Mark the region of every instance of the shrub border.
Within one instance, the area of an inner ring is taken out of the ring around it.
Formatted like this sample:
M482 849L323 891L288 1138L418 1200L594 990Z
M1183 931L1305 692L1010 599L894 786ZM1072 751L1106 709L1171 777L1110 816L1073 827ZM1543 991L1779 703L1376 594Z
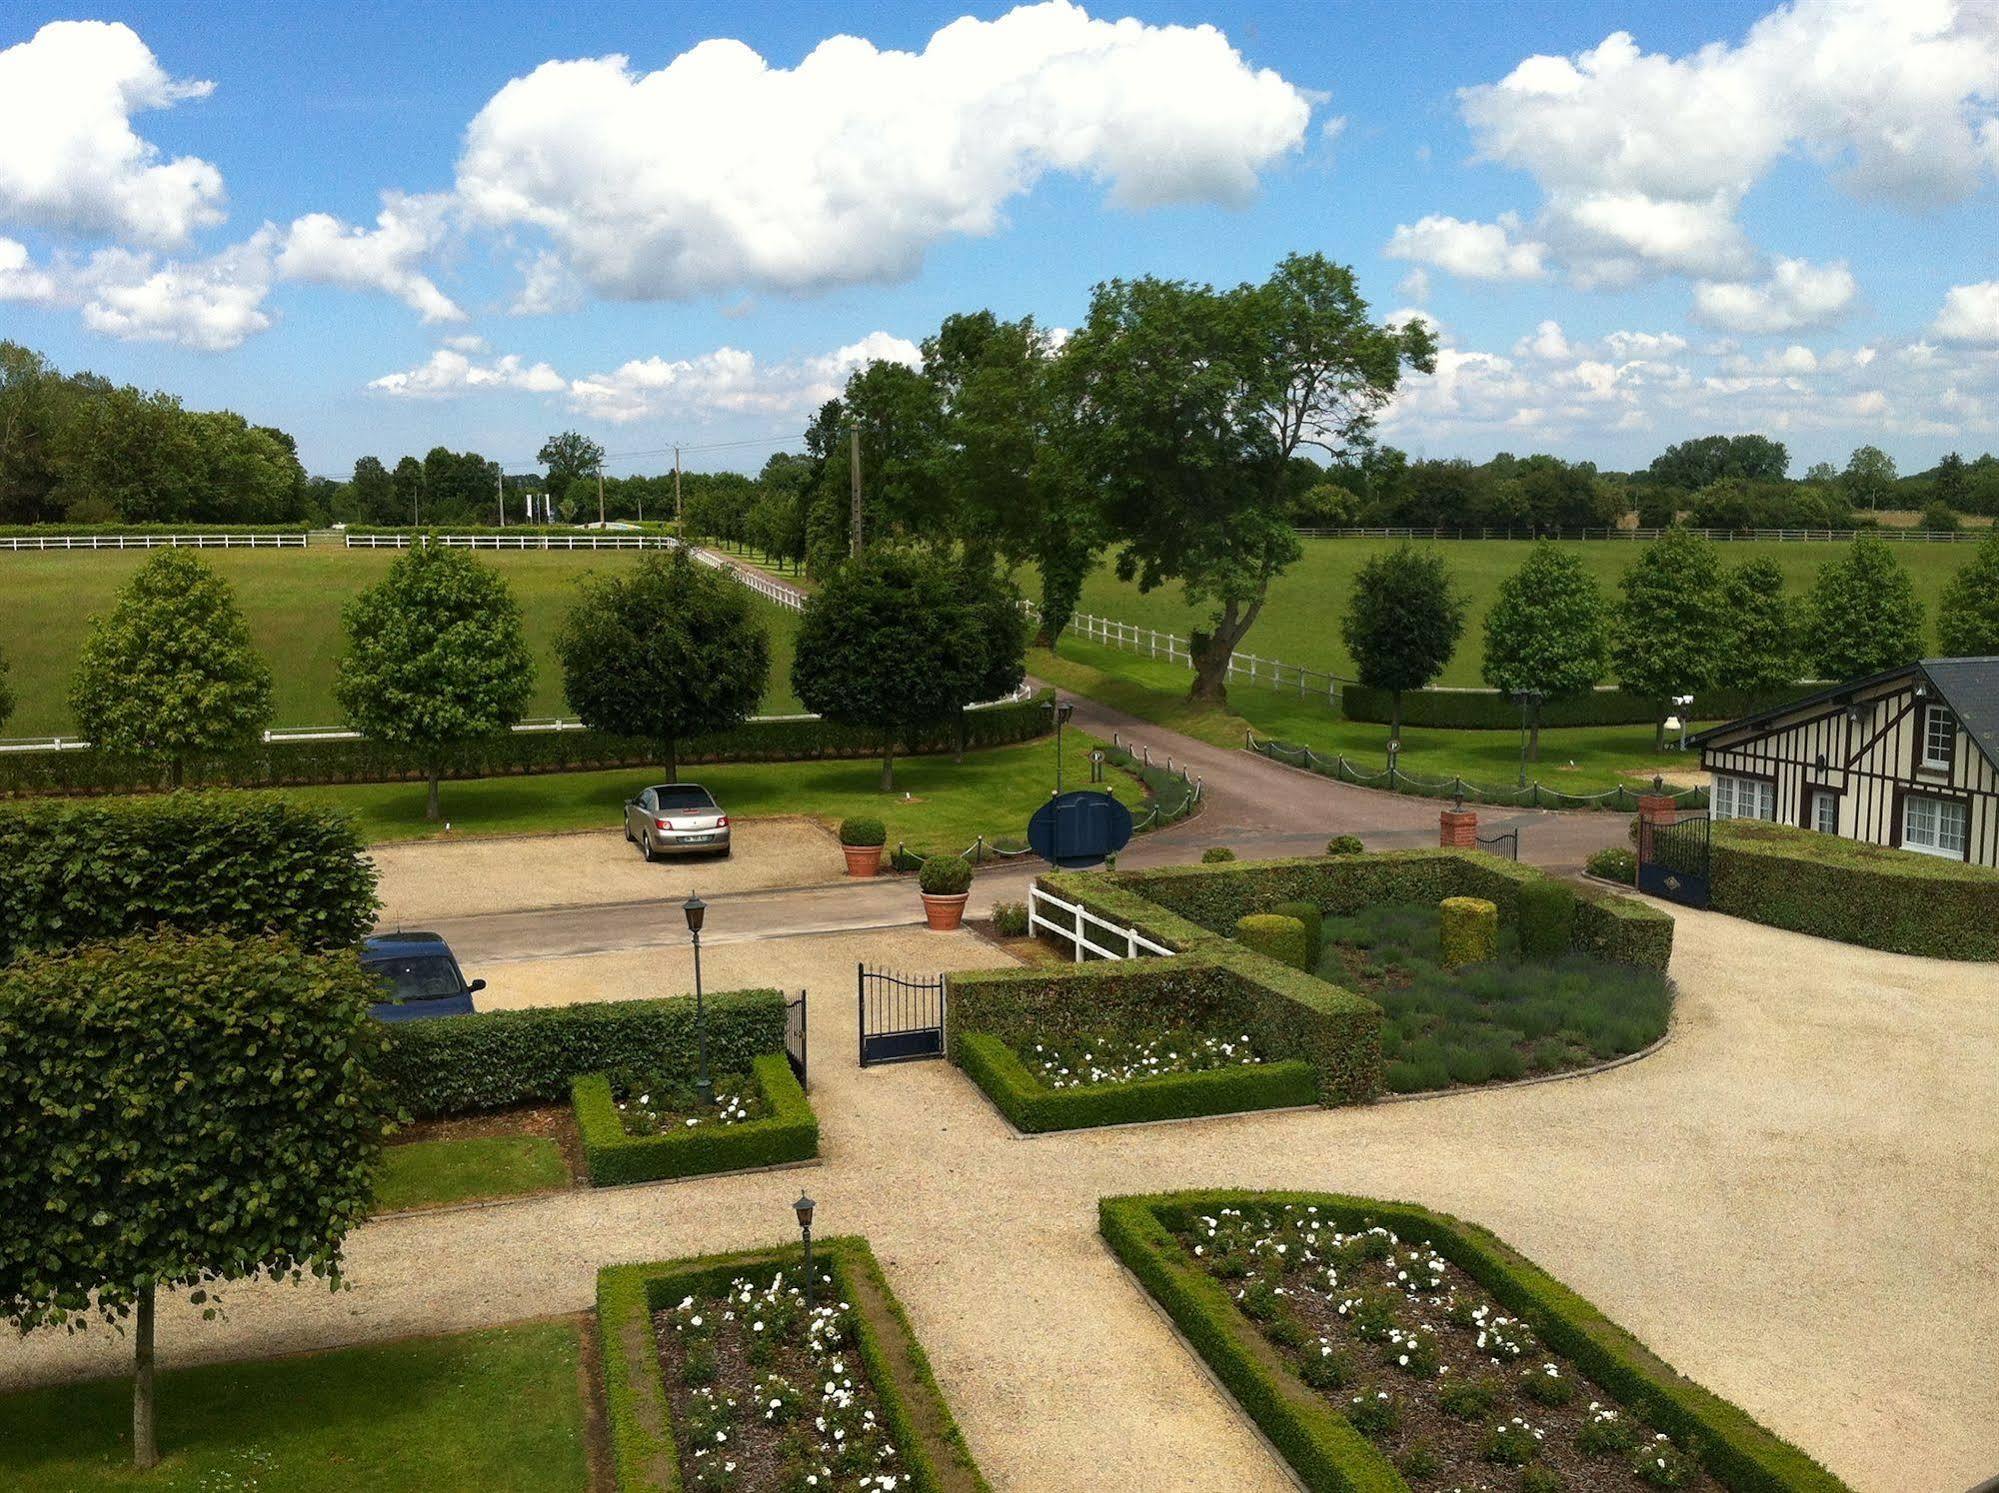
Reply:
M622 1493L680 1493L683 1487L663 1370L653 1337L651 1313L669 1307L692 1287L712 1288L746 1269L801 1260L802 1250L786 1246L675 1261L607 1266L597 1273L597 1307L613 1465ZM829 1268L844 1300L854 1303L859 1351L893 1437L916 1489L939 1493L948 1486L988 1492L918 1340L863 1236L836 1236L815 1242L815 1263ZM920 1397L942 1445L921 1434L910 1396ZM867 1306L878 1303L888 1321L877 1320ZM945 1465L954 1475L947 1486Z
M1676 1436L1699 1444L1704 1465L1731 1493L1850 1493L1845 1484L1801 1450L1765 1429L1744 1411L1683 1376L1581 1297L1482 1227L1414 1205L1332 1194L1232 1191L1185 1192L1105 1198L1099 1204L1100 1231L1114 1254L1130 1269L1313 1493L1400 1493L1407 1485L1376 1449L1288 1368L1217 1282L1192 1266L1168 1228L1168 1217L1229 1206L1315 1205L1344 1227L1383 1224L1405 1239L1423 1240L1470 1275L1613 1397Z
M572 1081L572 1099L591 1185L600 1187L774 1166L816 1158L819 1150L819 1123L784 1054L766 1054L753 1058L752 1072L773 1112L767 1117L730 1126L711 1126L647 1136L626 1133L605 1074L581 1075Z

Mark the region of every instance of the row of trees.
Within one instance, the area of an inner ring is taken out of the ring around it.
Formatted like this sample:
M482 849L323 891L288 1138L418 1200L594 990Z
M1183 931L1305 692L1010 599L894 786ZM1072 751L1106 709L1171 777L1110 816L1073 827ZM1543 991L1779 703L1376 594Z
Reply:
M1606 597L1575 551L1544 543L1501 586L1484 623L1483 678L1495 690L1529 697L1530 757L1538 753L1538 704L1585 694L1607 679L1655 705L1655 745L1661 746L1673 697L1721 688L1762 693L1809 675L1839 681L1911 663L1922 655L1926 612L1892 547L1867 536L1821 567L1808 595L1787 597L1782 570L1768 557L1725 566L1719 545L1678 528L1639 552L1621 578L1619 598ZM1429 686L1449 663L1464 630L1465 606L1440 555L1406 545L1368 560L1357 575L1342 631L1362 683L1392 692L1391 735L1399 735L1402 692ZM1999 654L1999 534L1988 538L1944 588L1937 632L1944 653L1955 656Z

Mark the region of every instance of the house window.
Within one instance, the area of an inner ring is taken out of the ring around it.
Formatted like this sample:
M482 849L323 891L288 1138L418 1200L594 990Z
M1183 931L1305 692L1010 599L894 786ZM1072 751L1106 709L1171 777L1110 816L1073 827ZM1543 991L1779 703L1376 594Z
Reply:
M1943 705L1930 704L1924 712L1924 726L1922 767L1947 771L1952 767L1956 730L1956 721L1951 711Z
M1812 797L1812 828L1821 833L1833 835L1838 834L1839 802L1838 794L1825 790L1814 790Z
M1919 795L1911 795L1904 800L1903 848L1958 860L1965 857L1968 829L1968 806L1962 802Z
M1715 777L1711 794L1711 811L1713 819L1749 818L1775 820L1775 784L1765 780L1717 773Z

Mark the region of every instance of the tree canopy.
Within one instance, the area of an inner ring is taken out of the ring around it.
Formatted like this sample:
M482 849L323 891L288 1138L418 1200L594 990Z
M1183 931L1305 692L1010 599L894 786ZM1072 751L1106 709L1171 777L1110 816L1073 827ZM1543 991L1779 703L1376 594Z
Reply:
M1940 598L1938 621L1939 640L1944 655L1956 657L1980 657L1999 656L1999 529L1983 538L1970 560L1947 582ZM4 703L0 703L0 717L4 717ZM0 700L4 700L4 690L0 688Z
M537 459L547 470L547 484L550 491L564 492L573 479L595 473L600 469L605 453L599 443L575 431L565 431L549 437L538 450Z
M1391 739L1400 737L1402 692L1427 687L1447 664L1464 629L1466 604L1455 590L1441 554L1404 544L1395 550L1370 557L1358 571L1342 625L1342 636L1363 684L1392 692Z
M1622 597L1615 610L1611 660L1615 678L1627 692L1652 702L1655 714L1655 749L1663 749L1666 718L1673 713L1672 696L1705 691L1715 678L1728 637L1723 601L1723 574L1717 545L1682 528L1672 528L1650 545L1643 546L1620 579Z
M1726 477L1757 482L1783 481L1789 466L1789 455L1785 444L1757 434L1729 435L1716 434L1674 443L1651 462L1647 474L1653 482L1691 490L1703 488Z
M1812 662L1822 677L1838 680L1862 677L1915 662L1923 653L1924 607L1916 597L1912 580L1886 542L1863 533L1843 555L1822 564L1810 594L1805 642Z
M1803 672L1796 608L1786 593L1783 571L1774 560L1762 556L1733 567L1724 578L1721 606L1726 636L1715 672L1715 683L1727 688L1763 692L1796 682Z
M1510 695L1533 691L1543 701L1583 695L1598 685L1608 666L1610 639L1609 612L1597 584L1577 554L1553 542L1540 542L1520 568L1501 582L1484 625L1483 676L1487 684ZM1530 707L1530 758L1538 756L1539 702Z
M1896 465L1892 457L1878 447L1864 444L1852 452L1841 479L1851 503L1877 509L1894 494L1896 480Z

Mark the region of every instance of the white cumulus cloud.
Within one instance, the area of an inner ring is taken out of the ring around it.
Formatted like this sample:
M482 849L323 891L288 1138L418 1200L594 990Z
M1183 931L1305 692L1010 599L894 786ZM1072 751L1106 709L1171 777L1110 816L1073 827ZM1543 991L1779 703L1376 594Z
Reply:
M154 256L121 250L101 250L71 276L67 293L80 300L83 322L92 330L124 340L168 342L210 352L228 351L273 324L271 315L262 308L271 286L269 230L205 260L155 262Z
M1509 215L1494 223L1461 220L1447 215L1428 215L1412 225L1398 225L1383 252L1387 257L1439 268L1464 278L1484 280L1526 280L1544 276L1545 245L1519 237L1519 223Z
M1699 281L1694 287L1694 318L1719 329L1746 335L1765 335L1825 326L1839 320L1859 293L1857 283L1844 263L1818 265L1806 260L1778 257L1767 277L1759 282Z
M439 197L412 197L389 193L373 230L348 225L326 213L311 213L291 223L275 265L282 278L384 291L418 312L425 323L464 320L464 312L418 267L444 237L447 202Z
M1999 279L1951 287L1931 329L1936 336L1952 342L1999 346Z
M391 373L368 382L367 389L387 395L410 398L445 398L468 392L491 389L512 389L537 393L556 393L567 389L567 383L547 362L526 363L520 356L509 354L484 363L476 362L460 347L467 343L480 343L478 338L453 338L450 345L437 349L425 363L411 370Z

